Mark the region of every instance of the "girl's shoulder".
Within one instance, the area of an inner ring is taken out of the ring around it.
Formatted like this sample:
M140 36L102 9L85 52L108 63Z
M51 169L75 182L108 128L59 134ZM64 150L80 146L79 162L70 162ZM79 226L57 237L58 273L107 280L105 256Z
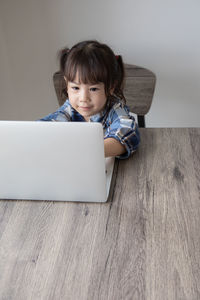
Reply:
M118 116L122 116L129 115L130 110L129 109L129 108L122 99L118 98L116 98L115 101L114 100L110 106L109 111L109 117Z
M69 101L69 99L65 99L67 100L63 103L63 105L57 110L61 112L63 111L67 112L66 111L71 115L72 107Z
M60 109L63 109L69 106L71 106L70 101L69 103L69 99L65 99L67 100L61 105L63 106L60 106Z

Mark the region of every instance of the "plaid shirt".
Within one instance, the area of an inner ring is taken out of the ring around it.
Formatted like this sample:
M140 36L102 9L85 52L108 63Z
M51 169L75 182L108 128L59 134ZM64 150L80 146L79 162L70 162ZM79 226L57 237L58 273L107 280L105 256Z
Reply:
M137 124L134 118L130 113L128 107L119 100L115 103L114 103L110 109L106 108L101 112L97 114L90 117L90 122L98 122L102 123L103 128L104 132L104 139L109 138L114 138L126 147L127 152L124 154L117 157L120 158L128 158L138 147L140 140L140 136ZM77 122L85 122L85 119L73 108L67 99L64 104L55 112L39 120L40 121L57 121L64 122L68 121Z

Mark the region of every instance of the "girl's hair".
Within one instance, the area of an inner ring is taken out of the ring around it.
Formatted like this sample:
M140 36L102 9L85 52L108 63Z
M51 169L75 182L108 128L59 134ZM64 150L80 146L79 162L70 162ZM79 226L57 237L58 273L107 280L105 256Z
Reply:
M71 49L67 48L62 49L59 53L60 63L60 71L65 77L67 81L73 81L78 73L79 78L79 82L86 84L94 84L98 82L103 82L105 86L105 93L107 97L108 104L110 104L114 101L116 101L116 97L121 98L125 103L125 98L123 93L124 75L124 68L122 58L121 56L116 56L110 48L106 44L102 44L97 41L94 40L84 41L74 45ZM113 95L110 94L110 90L113 88L114 90ZM67 92L65 89L65 93L67 97Z

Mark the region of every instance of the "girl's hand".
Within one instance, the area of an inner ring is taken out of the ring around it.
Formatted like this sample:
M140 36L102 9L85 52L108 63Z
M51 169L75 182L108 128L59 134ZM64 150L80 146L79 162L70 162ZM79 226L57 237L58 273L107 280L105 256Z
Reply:
M123 154L127 151L126 150L125 146L120 143L120 142L113 138L108 138L104 140L104 147L105 153L105 157L118 156Z

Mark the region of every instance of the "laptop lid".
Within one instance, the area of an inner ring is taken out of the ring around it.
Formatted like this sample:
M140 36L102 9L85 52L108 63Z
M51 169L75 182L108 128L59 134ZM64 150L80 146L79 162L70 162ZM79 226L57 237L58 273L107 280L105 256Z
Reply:
M100 202L106 202L109 188L106 182L103 130L101 123L80 122L46 122L24 121L0 121L0 199L15 199L38 200ZM111 169L114 167L111 162ZM111 182L111 175L109 179Z

